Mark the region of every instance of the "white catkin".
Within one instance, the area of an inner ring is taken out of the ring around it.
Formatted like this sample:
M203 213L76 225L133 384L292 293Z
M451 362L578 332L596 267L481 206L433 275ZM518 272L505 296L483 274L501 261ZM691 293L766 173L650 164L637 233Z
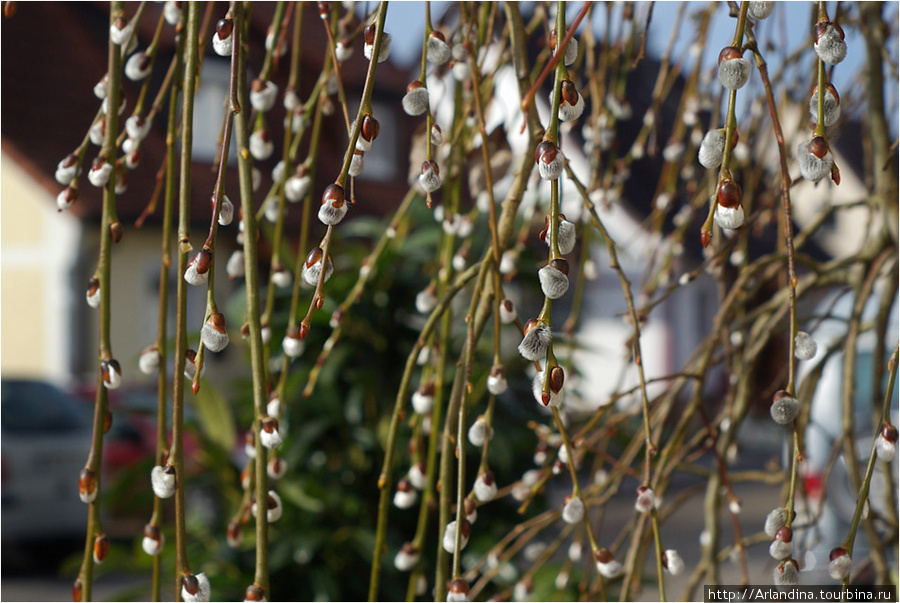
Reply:
M797 158L801 174L803 178L812 182L817 182L830 175L833 164L833 157L830 151L826 152L825 156L820 159L808 150L808 142L803 142L797 148Z
M382 40L378 59L378 63L381 63L387 60L391 51L392 39L390 34L383 32L382 35ZM366 59L371 61L374 50L374 44L364 44L364 55Z
M332 202L327 202L319 207L318 217L322 223L328 226L336 225L342 221L348 210L348 204L344 203L339 207L335 207Z
M817 342L806 332L799 330L795 337L795 349L794 354L797 359L802 360L810 360L816 355L817 349Z
M115 23L110 26L110 38L113 43L117 45L123 45L131 38L133 31L134 25L132 21L127 21L124 27L120 29Z
M451 59L451 48L446 42L434 36L429 36L426 46L426 55L428 61L437 65L444 65Z
M560 150L552 161L547 162L541 157L538 162L539 172L542 179L547 180L555 180L559 178L564 168L564 158Z
M565 65L568 66L572 65L577 58L578 52L578 41L574 35L568 43L565 50L564 61ZM564 32L561 37L558 37L558 43L562 43L565 38L566 33Z
M270 500L274 500L275 504L274 506L267 504L267 520L269 523L273 523L279 520L283 513L283 505L280 496L273 490L269 490L268 497Z
M685 567L685 564L679 553L674 549L669 549L665 551L666 559L666 569L672 576L676 576L682 573Z
M174 495L176 478L174 473L169 474L165 472L163 466L155 466L151 471L151 484L153 492L158 498L165 499Z
M340 62L344 62L353 56L354 49L352 45L345 45L339 41L335 46L335 55L339 63Z
M299 97L294 89L289 88L285 92L283 99L283 106L287 112L292 112L300 108L301 104Z
M442 544L445 551L452 554L456 550L457 521L452 521L446 526L442 541ZM469 539L463 534L460 540L460 548L465 549Z
M173 26L178 24L182 17L182 11L176 2L172 0L165 1L164 10L164 17L168 25L173 25Z
M494 499L498 491L498 487L495 481L490 484L485 483L483 474L476 479L473 489L476 499L480 502L488 502Z
M748 8L748 15L755 20L763 20L769 17L773 11L775 2L770 1L750 1Z
M612 579L616 578L622 574L624 568L620 562L614 559L606 563L603 563L598 561L596 565L599 573L604 577L608 579Z
M876 454L879 460L886 462L891 462L896 454L896 443L890 441L881 433L876 440Z
M502 253L499 270L501 274L506 275L510 274L514 271L518 255L514 250L508 249Z
M312 184L311 179L308 175L300 176L294 176L289 177L285 184L285 196L288 201L292 203L296 203L303 199L308 193Z
M228 226L232 223L234 214L234 206L228 197L223 195L220 204L220 208L218 218L218 223L222 226Z
M838 100L830 90L825 94L824 107L824 124L829 127L835 124L839 120L841 113L841 108ZM818 90L816 90L810 98L809 107L810 115L813 122L817 122L818 118Z
M431 395L423 393L418 390L412 394L411 401L414 411L418 414L425 415L431 412L434 404L434 397Z
M236 249L229 258L226 264L226 272L230 279L240 278L244 276L245 272L244 256L242 251Z
M777 586L792 586L798 584L798 572L797 568L791 560L784 560L777 566L775 568L773 572L774 581Z
M257 112L264 113L270 110L274 107L278 91L278 86L273 82L268 80L262 83L262 89L258 91L250 90L250 99L251 105Z
M575 246L576 242L576 229L574 224L567 220L561 220L559 224L557 241L560 253L564 255L571 253ZM550 242L549 233L545 238L545 242L549 248Z
M771 537L773 537L780 528L786 526L786 512L784 508L779 507L772 510L766 517L764 529L765 533Z
M89 306L95 309L99 307L101 299L101 294L100 289L101 288L97 287L96 291L92 293L90 289L86 292L86 300Z
M770 408L770 413L774 421L781 425L788 425L792 423L800 413L800 403L796 398L786 395L774 401Z
M721 228L729 230L736 229L743 225L745 218L743 207L740 204L732 208L727 208L721 205L716 206L715 221Z
M136 115L131 115L126 121L125 125L127 136L135 141L141 141L146 137L150 130L152 123L151 121Z
M205 348L206 348L213 352L219 352L225 349L229 342L229 338L227 332L223 333L220 332L207 322L204 325L201 330L201 339Z
M725 134L720 128L707 132L702 141L698 153L698 158L701 164L708 169L713 169L720 166L723 159L725 144Z
M519 345L518 350L525 359L534 361L543 359L545 355L552 337L550 329L545 323L539 323L526 334Z
M92 125L89 131L89 138L92 144L99 146L102 145L104 136L103 133L103 120L99 120L93 125Z
M235 38L231 34L227 38L221 39L217 33L214 33L212 37L213 48L217 55L224 57L232 55L233 40Z
M846 42L842 39L840 34L832 24L829 24L823 34L814 45L815 51L821 60L830 65L835 65L841 63L846 56L847 50Z
M398 489L395 493L393 500L394 505L398 508L403 509L409 509L416 503L418 496L416 490L403 491Z
M348 173L352 177L356 177L360 176L363 172L364 168L364 156L361 154L354 153L351 162Z
M673 163L680 159L684 151L684 144L680 142L676 142L668 145L664 148L662 154L663 158L666 162Z
M274 151L274 144L271 139L267 140L263 134L263 130L259 129L252 134L249 140L249 150L254 159L258 161L264 161L270 158Z
M751 63L746 59L742 58L724 59L718 67L718 76L720 81L724 87L730 90L735 90L739 89L745 85L749 78L751 70Z
M442 184L441 177L433 167L429 166L426 171L419 176L418 181L421 188L427 193L432 193L441 188Z
M94 489L90 491L81 492L79 488L79 494L80 500L84 503L88 504L93 503L96 499L98 490L95 483Z
M489 375L487 382L487 388L490 393L496 396L504 393L508 389L508 384L505 376L501 375L498 376L494 375Z
M294 358L298 357L303 353L305 346L304 341L299 336L293 337L288 335L283 338L282 346L284 354L290 358Z
M777 560L780 560L789 557L792 551L792 543L776 539L770 544L769 551L771 557Z
M419 553L407 553L405 550L401 549L395 557L394 564L397 570L402 571L411 571L419 561Z
M481 415L470 427L467 433L467 437L470 443L476 447L482 447L487 439L492 439L494 431L492 427L488 427L486 419Z
M427 111L429 106L428 90L423 86L414 89L406 93L402 100L402 106L405 112L411 116L417 116L421 115Z
M192 595L187 592L186 588L182 587L182 599L187 603L204 603L210 601L211 593L210 583L208 578L204 572L196 575L199 587L197 593Z
M435 294L435 290L431 287L427 287L416 295L415 302L415 306L418 312L422 314L429 314L434 308L437 302L437 298Z
M266 410L266 414L271 417L275 417L279 416L281 404L280 400L277 396L270 399L267 403Z
M261 428L259 436L261 442L267 449L274 449L279 447L284 442L277 428L270 433Z
M553 266L549 264L539 270L538 275L543 293L550 299L557 299L563 296L567 291L569 287L569 279L564 273Z
M443 141L443 135L441 129L435 124L433 124L431 132L431 141L434 146L440 146Z
M638 512L643 513L650 511L654 507L655 498L653 490L649 488L647 488L638 492L638 494L635 500L635 508Z
M533 394L538 404L545 406L542 398L543 394L544 376L544 371L538 371L534 376L532 384ZM550 398L546 406L552 408L559 407L562 400L561 392L555 393L551 390L549 390ZM564 447L559 450L564 450Z
M830 577L835 580L843 580L849 576L852 566L852 561L849 555L844 554L837 557L829 563L828 570Z
M152 69L149 61L146 62L146 66L142 67L142 63L146 61L145 57L146 53L140 52L130 56L126 63L124 70L126 77L133 81L140 81L147 77Z
M142 547L145 553L152 556L158 555L162 551L164 542L164 537L161 532L159 540L146 536L144 536L142 543Z
M149 375L157 374L160 363L160 354L158 349L154 345L154 347L144 350L139 358L139 368L142 374Z
M560 105L559 110L559 119L563 122L570 122L579 119L583 113L585 106L584 97L580 94L578 94L578 100L574 105L570 105L563 100Z
M425 472L423 469L424 465L414 464L407 473L407 477L415 489L422 491L427 484L426 481L427 480Z
M583 500L579 497L572 497L564 506L562 512L562 517L565 522L569 524L575 524L580 522L584 518L585 508Z
M272 273L270 277L273 284L280 289L289 288L293 280L292 274L283 268L282 270L278 270Z
M113 166L108 162L105 162L97 168L92 168L88 173L88 179L92 185L99 188L104 187L108 182L113 170Z
M68 186L76 176L78 172L77 162L72 164L71 166L65 166L66 159L62 159L59 163L55 172L55 178L60 185L64 186Z
M120 387L121 383L121 373L110 363L108 366L107 371L108 379L104 379L103 385L108 389L116 389Z
M500 305L499 312L501 323L506 324L511 324L517 317L517 312L514 304L510 301L508 307L506 302L510 300L505 300Z

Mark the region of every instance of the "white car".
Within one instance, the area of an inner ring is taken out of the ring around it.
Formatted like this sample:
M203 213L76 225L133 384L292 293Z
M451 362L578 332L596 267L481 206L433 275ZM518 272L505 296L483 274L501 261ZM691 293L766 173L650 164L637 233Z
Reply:
M819 512L818 522L800 534L801 549L808 551L803 569L817 574L827 570L831 549L842 544L849 532L857 501L857 490L852 485L841 440L843 429L843 370L847 323L852 310L852 297L845 296L832 306L833 298L828 299L817 308L823 312L831 307L832 318L822 321L812 334L819 347L815 358L800 362L798 384L815 373L823 362L821 377L811 401L810 419L805 431L805 462L801 464L803 484L808 496L808 505L798 507L798 524L805 524ZM896 298L888 322L886 341L878 341L873 331L863 332L857 340L854 373L853 426L859 479L863 479L872 448L876 429L880 429L880 419L883 402L882 395L873 391L875 352L880 345L884 351L883 359L886 364L898 340L897 302ZM876 529L885 536L889 526L879 518L886 516L888 500L884 461L876 460L869 495L869 513L875 520ZM854 551L854 572L858 570L870 547L864 525L857 529ZM871 323L877 311L877 294L864 309L862 323ZM898 421L898 379L891 399L890 420L895 426ZM898 463L896 455L889 468L897 487ZM817 583L831 583L826 573ZM884 370L884 388L888 377L886 366ZM833 465L829 472L828 467L833 458Z

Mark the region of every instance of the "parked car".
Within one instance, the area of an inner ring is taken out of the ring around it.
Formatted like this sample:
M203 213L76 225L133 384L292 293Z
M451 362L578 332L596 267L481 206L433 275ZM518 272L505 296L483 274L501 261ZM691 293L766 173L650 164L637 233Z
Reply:
M811 373L821 362L825 362L819 382L811 401L810 420L805 432L805 462L803 466L803 483L809 504L805 510L809 515L821 511L815 527L800 534L801 547L811 552L803 569L809 572L810 583L830 583L827 573L830 550L844 541L848 534L857 503L858 490L852 485L842 444L844 346L853 300L846 296L835 303L832 297L819 305L823 313L830 306L833 318L822 321L813 334L818 344L817 357L801 364L799 375L801 380ZM888 341L877 341L874 332L865 332L857 339L853 409L855 450L859 479L863 478L872 448L883 402L882 394L873 391L875 349L883 345L885 363L893 350L898 332L897 303L896 299L888 321ZM876 530L884 534L888 528L880 518L886 517L888 486L882 466L884 462L877 459L868 497L870 515L875 518ZM854 560L866 558L869 545L866 531L861 525L857 531ZM890 421L897 425L899 381L894 387L890 407ZM871 302L863 311L863 322L873 320L877 307ZM896 455L889 468L893 476L898 476L898 461ZM825 474L836 448L839 454L829 472ZM825 360L824 355L829 347L837 350ZM887 372L885 368L883 386L887 386Z
M104 475L114 478L117 474L142 462L147 463L154 458L156 446L156 427L157 395L155 390L123 387L108 392L108 403L113 419L109 432L104 436L103 457ZM96 383L90 385L76 386L71 390L86 412L92 412L96 397Z
M69 394L56 386L42 381L3 379L0 388L2 392L2 410L0 414L2 453L2 540L4 544L54 537L60 538L83 535L86 523L87 511L78 494L78 478L89 453L91 434L91 414Z

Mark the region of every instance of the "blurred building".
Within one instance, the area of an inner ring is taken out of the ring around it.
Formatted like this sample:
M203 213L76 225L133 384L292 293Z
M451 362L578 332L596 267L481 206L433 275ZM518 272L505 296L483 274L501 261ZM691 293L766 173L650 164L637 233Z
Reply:
M2 279L8 293L3 299L3 373L93 379L96 363L96 313L84 303L84 292L97 260L101 191L83 182L78 202L66 213L56 214L54 199L60 187L52 177L57 163L81 142L100 104L91 91L106 71L108 5L101 3L21 5L15 17L2 22L3 73L2 168L3 204ZM156 338L160 209L151 215L142 229L133 228L156 185L156 175L165 155L165 118L162 110L143 145L143 165L129 173L128 191L118 198L118 214L127 231L113 252L113 347L128 376L135 375L139 351ZM366 186L355 211L383 213L395 206L407 189L410 144L414 128L422 123L399 110L406 83L418 75L386 63L379 65L374 109L382 127L376 148L366 156L366 169L358 181ZM657 308L643 331L651 353L643 360L651 374L665 374L682 365L704 335L718 306L718 293L711 279L697 279ZM620 198L597 203L607 227L620 244L620 259L638 295L649 259L646 221L661 202L656 187L662 164L660 149L633 161ZM207 51L197 97L192 200L192 240L202 242L208 224L216 145L228 83L228 62ZM600 244L595 259L600 278L592 283L582 327L584 337L600 346L583 352L594 374L620 375L630 326L621 320L624 305L620 285ZM843 143L858 143L860 136L840 137L834 152L843 172L840 188L799 182L792 190L795 220L800 228L812 221L823 205L857 200L865 196L861 151ZM631 147L648 111L660 62L647 57L627 76L631 115L615 124L620 156ZM502 71L495 74L497 102L491 105L488 129L498 128L514 157L525 151L514 74ZM867 235L866 211L842 212L814 242L811 253L823 258L859 246ZM319 75L328 46L320 20L311 6L306 6L299 97L305 100ZM347 143L340 110L326 119L315 190L322 190L338 170ZM250 42L251 75L258 73L273 5L260 4L252 10ZM447 133L453 111L447 70L439 70L428 81L436 119ZM358 35L353 56L341 66L351 112L361 91L366 65ZM224 275L224 260L235 246L236 224L220 229L216 284L222 300L227 298L232 285ZM679 77L659 109L659 140L666 140L673 126L685 81ZM575 129L564 135L564 152L584 182L591 176L581 134ZM156 65L151 76L151 96L161 83L174 50L174 27L163 26ZM686 245L667 275L674 280L703 260L699 244ZM790 155L802 135L805 108L783 111ZM151 2L138 31L139 49L147 48L164 6ZM778 165L772 137L763 135L760 148L745 149L745 162L756 160L772 166ZM204 314L204 293L190 289L188 326L196 334ZM773 249L781 233L770 227L751 240L750 257ZM278 149L283 112L280 101L267 118ZM581 210L573 187L564 192L564 212L575 218ZM300 207L288 206L288 238L296 238ZM138 96L139 85L125 82L126 116ZM265 192L270 184L275 158L259 164ZM210 369L241 353L233 349L210 357ZM273 80L284 90L288 57L283 57ZM236 170L230 170L224 187L237 202ZM598 392L615 390L621 383L609 379ZM777 204L771 190L760 197L762 203ZM677 207L687 202L686 194L667 201ZM540 202L540 186L531 188L532 202ZM844 117L840 127L859 128ZM546 117L546 102L541 98L538 109ZM89 162L98 148L91 146L85 160Z
M3 296L2 374L39 376L55 380L93 380L96 369L97 313L85 304L86 286L97 264L102 193L81 177L78 200L67 212L57 213L55 197L62 188L53 178L57 163L81 144L101 104L91 90L107 71L108 3L49 3L21 5L13 18L2 20L3 93L2 112L2 284L8 294ZM140 229L133 225L146 208L165 157L166 107L164 103L141 147L142 165L128 173L128 190L117 198L117 213L126 230L122 242L112 248L112 345L128 382L144 379L137 369L138 353L156 338L162 200ZM411 131L403 127L399 101L406 88L406 76L389 62L379 65L374 107L382 132L359 181L366 188L354 210L362 213L383 212L398 204L407 190L404 169ZM196 249L205 238L210 216L209 202L215 178L214 165L229 79L229 61L214 54L208 42L195 107L195 138L192 176L192 240ZM304 101L312 91L329 48L315 5L297 4L305 8L298 96ZM325 119L314 191L321 191L338 173L348 139L342 113L338 109ZM264 3L253 6L250 35L250 77L256 77L264 59L264 43L275 5ZM361 35L354 36L355 55L341 66L350 111L356 110L368 63L363 57ZM225 277L225 261L236 246L237 222L219 229L216 273L217 299L228 299L233 284ZM161 85L175 48L175 27L163 25L144 114ZM149 3L137 31L139 52L149 45L163 11L163 3ZM205 311L205 293L190 289L188 304L188 330L197 334ZM280 132L285 115L280 93L275 107L266 117L277 149L282 148ZM260 204L267 189L280 152L258 165L263 180L255 202ZM242 351L232 349L207 357L211 371L241 357ZM291 206L287 214L286 233L295 246L300 220L300 206ZM141 85L124 79L123 92L127 101L123 119L132 113ZM237 170L232 160L225 182L225 192L238 204ZM287 83L289 56L284 56L272 78L283 92ZM90 144L85 157L84 172L100 148ZM212 25L228 10L224 2L211 13ZM357 16L342 23L350 31L357 31ZM306 158L307 135L298 158ZM235 340L240 324L230 324ZM310 236L322 236L315 223ZM130 17L138 4L125 7ZM177 275L170 274L172 292Z

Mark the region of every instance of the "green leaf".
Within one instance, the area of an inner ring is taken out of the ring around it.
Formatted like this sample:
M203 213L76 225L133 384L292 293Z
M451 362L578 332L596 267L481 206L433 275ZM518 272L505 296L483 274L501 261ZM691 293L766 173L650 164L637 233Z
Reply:
M230 451L234 448L236 428L232 411L221 391L210 381L202 378L199 392L193 400L198 417L198 421L203 432L208 439L226 452Z
M287 501L291 502L298 507L312 513L317 513L324 510L324 503L320 500L309 495L301 484L293 481L285 481L279 484L279 491L282 497Z

